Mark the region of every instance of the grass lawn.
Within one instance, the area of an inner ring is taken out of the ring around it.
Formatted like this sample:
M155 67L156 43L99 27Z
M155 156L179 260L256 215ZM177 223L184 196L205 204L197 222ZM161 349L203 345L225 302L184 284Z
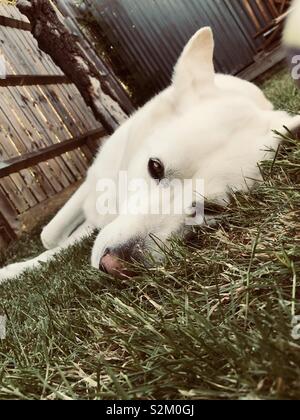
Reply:
M292 339L292 318L300 313L300 142L290 140L281 150L275 162L267 162L262 165L265 181L249 194L237 196L218 227L199 229L196 233L198 239L188 246L177 243L168 255L165 266L146 271L138 278L126 281L115 280L89 267L91 239L66 252L38 271L26 274L20 280L0 287L0 313L7 316L7 338L0 343L0 398L53 399L108 399L112 398L199 399L300 398L300 341ZM287 74L282 71L264 84L264 90L277 107L300 112L300 95ZM0 264L37 254L41 249L38 234L23 239L0 256Z

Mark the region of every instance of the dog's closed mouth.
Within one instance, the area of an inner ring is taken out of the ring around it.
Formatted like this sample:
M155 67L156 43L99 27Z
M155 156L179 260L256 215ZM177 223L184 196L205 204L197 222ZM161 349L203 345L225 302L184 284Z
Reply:
M126 267L126 262L122 260L117 256L110 254L106 254L101 260L100 265L100 269L107 274L109 274L116 278L120 279L131 278L137 276L137 273L131 270Z
M100 261L100 269L107 274L109 274L116 278L121 279L137 277L138 273L128 267L129 263L133 261L133 257L136 244L133 242L122 247L115 249L107 249L104 254Z

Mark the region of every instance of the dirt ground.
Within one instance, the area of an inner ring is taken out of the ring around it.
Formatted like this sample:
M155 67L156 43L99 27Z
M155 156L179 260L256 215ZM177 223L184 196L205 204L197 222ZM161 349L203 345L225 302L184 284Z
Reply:
M43 203L41 203L20 216L21 232L24 233L28 233L34 230L38 226L42 224L44 220L46 220L57 212L67 201L81 185L82 181L79 181L64 190Z

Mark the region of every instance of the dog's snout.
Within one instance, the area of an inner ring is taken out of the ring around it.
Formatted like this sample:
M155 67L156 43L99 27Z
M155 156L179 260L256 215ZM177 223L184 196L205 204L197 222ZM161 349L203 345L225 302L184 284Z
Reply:
M112 274L116 277L123 277L124 266L124 262L117 256L107 252L102 258L100 262L100 269L101 269L108 274Z
M100 264L100 269L108 274L110 274L117 278L123 278L134 277L137 273L127 267L126 265L134 260L133 253L133 245L127 245L116 249L107 249L101 259Z

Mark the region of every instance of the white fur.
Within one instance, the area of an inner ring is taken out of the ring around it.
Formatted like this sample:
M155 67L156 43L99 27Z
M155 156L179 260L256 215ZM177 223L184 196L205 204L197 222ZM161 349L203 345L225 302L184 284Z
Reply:
M300 30L299 26L300 20L300 0L293 0L290 13L287 20L283 36L284 43L289 47L294 48L299 48L300 46Z
M152 183L146 167L150 158L160 158L169 173L181 178L204 179L206 198L223 204L227 202L229 190L246 190L254 185L254 179L261 179L257 163L273 155L268 150L277 148L278 142L273 133L273 129L282 130L283 124L291 128L300 124L299 117L293 118L284 112L276 112L259 89L252 84L234 77L214 74L213 65L213 36L210 28L204 28L197 32L185 48L175 68L172 85L152 100L124 123L103 146L88 173L85 183L45 229L42 234L43 245L50 250L41 256L26 262L12 265L0 270L0 282L16 277L28 269L38 266L40 261L47 261L59 252L61 248L65 248L84 236L81 230L68 239L74 228L85 221L84 234L87 226L100 230L92 252L92 265L97 268L107 247L116 248L136 238L142 238L147 249L153 249L153 254L160 254L150 238L153 234L165 244L174 233L182 232L183 218L179 216L100 216L96 210L97 193L96 184L102 178L116 180L120 170L126 170L131 178L143 178Z

